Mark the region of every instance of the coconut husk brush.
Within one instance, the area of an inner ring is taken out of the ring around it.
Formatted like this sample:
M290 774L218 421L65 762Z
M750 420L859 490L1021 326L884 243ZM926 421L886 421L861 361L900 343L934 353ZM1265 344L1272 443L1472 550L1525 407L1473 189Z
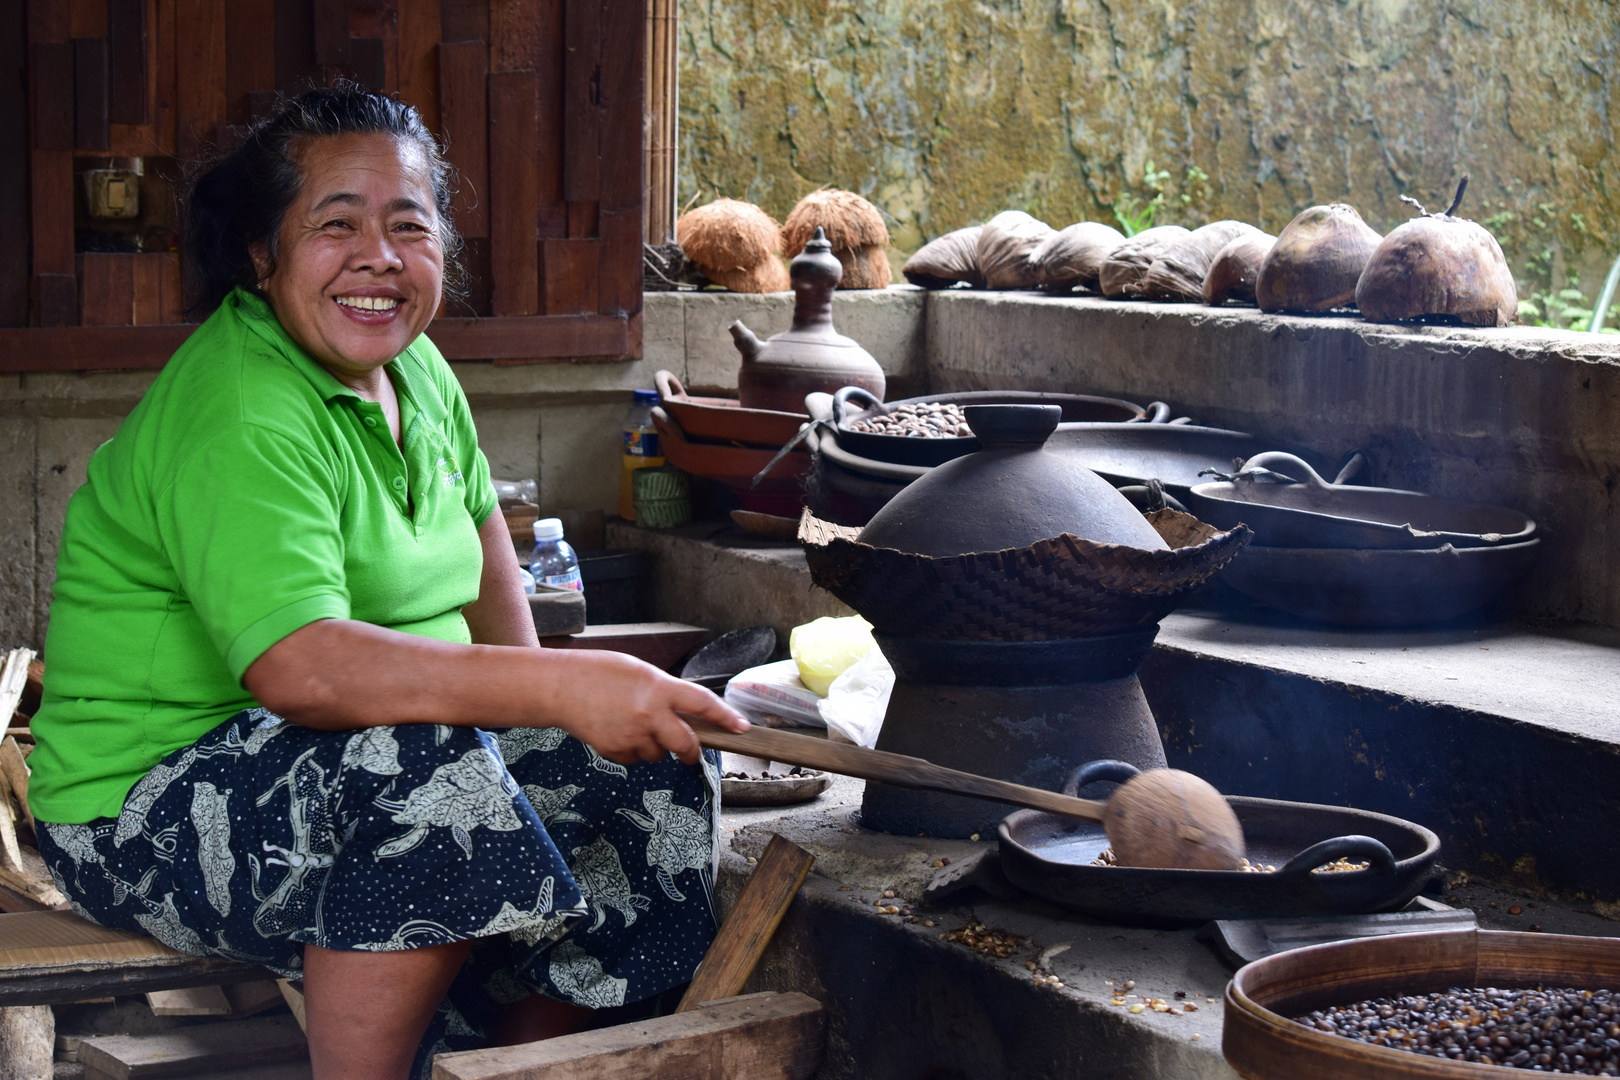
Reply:
M828 188L810 193L800 200L789 215L783 227L784 251L790 259L802 252L818 227L822 228L834 254L844 266L844 274L838 289L867 289L886 288L892 279L886 253L890 237L881 213L872 203L854 192Z
M1323 311L1354 304L1357 281L1382 237L1367 225L1353 207L1343 203L1311 207L1298 215L1280 234L1262 266L1255 290L1259 308L1266 312L1301 311L1306 312Z
M1277 237L1257 231L1237 237L1218 252L1205 276L1201 291L1202 298L1207 305L1217 306L1232 302L1251 305L1256 303L1256 287L1261 268Z
M1139 281L1125 287L1126 295L1159 302L1202 302L1204 280L1217 255L1230 242L1248 235L1264 235L1254 226L1234 220L1224 220L1205 225L1169 243L1150 265Z
M1103 264L1111 252L1125 242L1126 237L1116 229L1101 222L1079 222L1054 233L1030 256L1037 273L1037 283L1042 289L1055 294L1063 294L1079 290L1095 293L1100 291L1100 277Z
M928 289L945 289L964 282L975 288L982 288L986 285L977 263L977 248L983 226L971 226L953 231L938 237L919 248L902 266L902 273L911 284Z
M677 240L687 257L709 279L732 291L753 293L783 291L791 287L788 270L779 257L783 245L782 228L762 208L737 200L722 198L681 215L676 226Z
M1498 242L1481 224L1456 216L1470 177L1463 175L1451 206L1443 212L1428 214L1423 206L1405 195L1402 200L1416 207L1420 216L1402 224L1385 237L1367 263L1356 288L1356 301L1363 317L1376 323L1428 317L1444 317L1479 326L1507 326L1515 320L1517 311L1516 284Z
M976 261L989 289L1002 290L1035 288L1039 279L1031 255L1055 232L1049 225L1021 211L1003 211L985 224L979 238Z

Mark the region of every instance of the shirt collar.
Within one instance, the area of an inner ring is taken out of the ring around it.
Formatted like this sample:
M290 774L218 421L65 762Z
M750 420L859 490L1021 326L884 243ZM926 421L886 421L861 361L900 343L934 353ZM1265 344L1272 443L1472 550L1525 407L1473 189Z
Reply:
M337 379L331 372L311 357L287 332L266 300L238 286L224 302L254 333L269 344L298 370L328 404L341 396L360 400L360 395ZM440 423L448 414L448 410L425 375L425 365L411 345L388 365L395 376L396 391L408 396L425 418Z

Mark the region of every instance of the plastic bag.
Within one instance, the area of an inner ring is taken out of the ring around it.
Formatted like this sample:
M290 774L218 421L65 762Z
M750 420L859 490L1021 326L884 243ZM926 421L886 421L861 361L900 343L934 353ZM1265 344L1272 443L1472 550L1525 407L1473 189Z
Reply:
M798 665L793 659L788 659L747 669L730 679L724 694L724 700L746 716L751 722L770 727L825 727L819 709L821 696L805 686L799 676Z
M824 697L833 681L875 646L870 623L859 616L839 617L827 616L794 628L790 633L789 652L798 667L799 675L804 685Z
M875 647L833 681L827 696L820 703L820 713L828 728L859 745L870 748L875 747L895 681L894 671L879 649Z

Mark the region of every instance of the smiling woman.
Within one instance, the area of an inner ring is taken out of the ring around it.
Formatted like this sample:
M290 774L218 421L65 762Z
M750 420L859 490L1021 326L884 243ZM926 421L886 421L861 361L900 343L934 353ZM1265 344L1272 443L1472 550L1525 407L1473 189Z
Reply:
M581 1027L594 1009L651 999L689 980L713 933L712 868L718 775L679 713L740 731L747 723L708 692L619 653L540 649L463 391L425 332L457 267L449 169L415 111L389 98L343 86L299 97L198 177L185 209L198 313L207 315L110 442L98 449L64 519L30 792L43 854L78 913L105 925L151 934L174 948L255 962L304 981L311 1056L319 1079L426 1077L434 1051L545 1037ZM707 844L673 868L652 851L677 818Z

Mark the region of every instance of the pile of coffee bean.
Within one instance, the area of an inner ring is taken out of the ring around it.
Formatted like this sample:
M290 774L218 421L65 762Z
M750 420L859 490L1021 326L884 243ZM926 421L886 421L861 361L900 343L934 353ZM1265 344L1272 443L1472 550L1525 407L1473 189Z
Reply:
M1378 999L1324 1009L1294 1019L1306 1026L1359 1041L1452 1060L1502 1065L1535 1071L1620 1077L1620 996L1608 990L1455 988L1441 993Z
M850 431L884 435L931 438L971 436L963 407L950 403L902 403L886 414L879 414L853 421L846 425Z

